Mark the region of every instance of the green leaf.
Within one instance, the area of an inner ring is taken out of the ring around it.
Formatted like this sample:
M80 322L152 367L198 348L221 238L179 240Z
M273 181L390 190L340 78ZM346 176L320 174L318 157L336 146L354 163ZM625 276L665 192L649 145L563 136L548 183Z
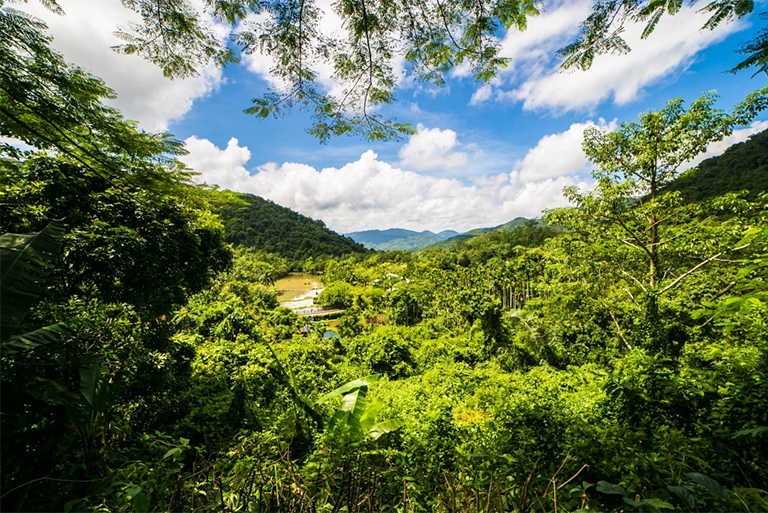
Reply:
M372 439L376 440L383 435L396 430L400 428L404 423L404 421L397 419L390 419L392 420L383 421L376 424L369 429L368 434Z
M17 335L13 336L3 344L3 353L12 355L20 351L32 350L37 347L60 341L71 334L71 331L66 323L61 322L43 327Z
M64 513L69 513L76 506L84 500L82 499L76 499L71 501L70 501L65 504L63 510Z
M93 406L98 378L101 370L98 366L88 365L84 365L80 367L80 391L83 396L90 405Z
M749 436L755 437L758 435L768 431L768 426L763 426L754 428L742 430L735 433L731 437L731 439L735 439L740 437Z
M318 399L315 404L321 404L341 395L347 394L359 388L368 386L379 381L380 375L371 375L351 381L334 390Z
M606 494L626 495L627 493L621 486L610 483L606 481L598 481L596 487L597 491Z
M675 510L676 508L671 504L660 499L651 497L643 500L639 502L644 506L649 506L655 509L662 509Z
M162 459L164 460L170 458L168 457L172 457L175 459L182 454L182 449L177 447L168 450L165 454Z
M43 291L46 278L57 260L65 230L57 223L53 222L36 234L18 234L6 233L0 237L0 296L3 300L0 304L0 340L4 343L9 340L28 312L36 303Z
M692 509L695 507L696 503L695 497L689 488L684 486L674 486L668 485L667 488L668 490L678 496L685 504L688 509Z
M133 506L134 510L138 513L144 513L148 512L149 508L149 498L145 493L141 492L133 497Z
M363 431L369 432L375 424L375 420L379 412L384 405L383 401L377 400L370 401L362 416L360 419L360 424Z
M728 492L715 480L701 473L695 472L687 473L685 475L698 484L706 488L715 494L727 500L731 499Z

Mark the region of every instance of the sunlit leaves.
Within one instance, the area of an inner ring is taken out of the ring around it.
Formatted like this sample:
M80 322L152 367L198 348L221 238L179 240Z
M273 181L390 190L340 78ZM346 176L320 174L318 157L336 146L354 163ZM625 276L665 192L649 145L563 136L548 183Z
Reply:
M116 34L124 43L114 48L121 53L139 55L159 66L168 78L194 76L211 61L221 65L237 61L236 48L246 54L258 52L271 56L275 65L268 71L275 79L270 93L255 100L245 112L261 118L280 115L283 110L295 107L309 109L316 117L309 132L323 142L340 135L360 135L371 140L397 139L414 133L411 126L383 116L377 109L396 100L393 93L400 79L399 59L402 55L408 64L404 71L418 79L441 85L445 82L443 76L457 65L467 65L474 79L488 83L510 60L499 55L501 32L513 28L526 29L528 17L539 15L539 2L532 0L451 1L429 0L341 0L332 6L342 20L344 34L327 34L319 28L325 14L313 0L205 0L201 8L185 0L123 0L125 6L141 15L142 22L124 25ZM229 41L220 40L214 33L211 20L237 27ZM319 70L329 64L333 69L333 87L327 84L328 77L320 77Z
M645 23L641 38L646 39L651 35L663 16L678 14L683 4L683 0L651 0L647 2L636 0L595 1L590 15L581 25L580 35L574 41L557 52L564 59L560 69L574 68L584 70L590 68L596 55L607 54L622 54L628 52L630 48L622 36L626 23ZM749 15L754 8L753 0L714 0L699 11L712 13L702 28L712 30L722 23ZM764 44L765 35L759 35L743 48L754 57L745 61L731 71L736 71L758 64L765 51L760 49Z
M16 137L34 148L57 151L104 176L115 175L127 167L144 161L167 162L170 157L184 153L180 142L166 135L149 134L136 130L134 123L124 120L118 111L104 105L102 100L114 98L114 92L99 79L80 68L66 63L61 55L50 48L51 37L45 34L46 26L40 21L3 4L0 8L0 115L0 136Z

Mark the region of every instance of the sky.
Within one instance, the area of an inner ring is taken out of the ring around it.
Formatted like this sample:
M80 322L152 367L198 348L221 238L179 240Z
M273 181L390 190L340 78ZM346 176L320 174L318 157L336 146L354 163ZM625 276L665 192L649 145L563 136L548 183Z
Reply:
M569 205L561 193L564 186L592 187L591 166L580 149L584 130L589 125L612 131L623 121L635 121L641 112L663 108L665 102L680 96L689 103L711 89L718 91L718 107L728 111L749 93L766 85L766 75L752 76L752 72L724 73L744 58L733 52L762 27L756 13L766 10L766 0L756 3L752 17L720 26L715 31L701 30L707 16L698 12L703 3L685 5L675 17L664 17L650 38L640 41L641 26L627 26L624 35L632 50L628 55L598 55L589 71L558 72L557 50L575 38L579 24L590 12L591 0L545 0L541 16L529 19L527 31L509 30L501 39L502 55L513 59L488 86L474 82L464 68L453 69L442 89L419 82L405 72L399 78L396 103L381 109L382 114L413 125L419 132L400 141L372 142L356 137L339 137L323 145L305 131L312 124L310 114L296 110L278 119L258 119L242 112L276 80L268 71L274 64L267 55L246 56L240 64L221 68L207 66L199 76L184 80L166 80L159 69L138 57L115 54L110 47L120 43L112 33L135 17L117 0L58 0L67 15L55 16L33 0L29 4L16 6L45 20L54 38L53 46L69 60L102 78L118 95L111 103L146 131L167 131L184 141L189 154L181 159L197 173L197 182L257 195L323 222L338 233L394 227L435 232L497 226L517 217L539 218L543 210ZM691 166L768 127L768 114L763 113L749 127L741 127L725 140L713 144ZM335 87L329 68L320 69L320 82L328 89ZM328 31L340 31L339 20L331 13L322 24ZM330 13L331 0L317 0L318 6ZM217 36L226 37L230 27L216 26Z

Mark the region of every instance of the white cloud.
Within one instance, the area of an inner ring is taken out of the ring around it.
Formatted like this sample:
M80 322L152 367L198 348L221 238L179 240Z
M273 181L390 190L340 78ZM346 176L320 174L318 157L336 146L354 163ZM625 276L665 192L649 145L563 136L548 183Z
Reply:
M112 33L119 28L139 17L123 6L119 0L100 0L97 4L90 0L72 0L62 4L67 14L60 17L49 12L37 2L31 2L20 8L44 20L48 25L54 38L53 47L64 55L66 60L88 70L105 81L107 85L117 92L117 99L105 102L118 108L126 118L139 121L142 128L151 131L166 131L170 121L182 118L191 108L194 101L208 95L222 83L222 70L211 65L201 70L200 76L184 80L170 80L164 77L158 67L136 56L117 55L110 47L120 43ZM221 27L216 27L217 36L225 36Z
M543 180L571 175L577 175L590 171L590 165L581 148L584 130L590 126L599 126L601 129L611 131L616 129L617 125L616 121L608 123L601 119L597 125L591 121L584 123L574 123L564 132L546 135L540 139L536 146L528 151L524 158L515 163L515 171L523 182L535 182Z
M593 4L592 0L568 0L560 2L554 2L543 7L540 16L529 18L528 27L524 32L514 29L507 32L501 43L501 55L512 59L509 67L505 69L505 74L513 74L524 65L526 72L531 72L531 67L545 63L549 64L556 51L575 39L578 34L580 20L585 20L590 13Z
M556 50L573 40L578 33L578 23L588 15L592 0L571 0L557 5L538 17L529 19L529 29L521 33L515 30L508 32L502 42L502 54L513 58L511 66L501 72L500 77L507 87L495 85L493 96L486 91L476 93L469 104L475 105L493 98L498 101L522 102L524 110L544 110L559 113L575 110L590 110L606 100L622 105L636 100L642 96L645 88L683 72L694 62L698 53L746 26L744 21L723 24L714 31L700 30L709 15L699 11L701 4L684 6L677 15L664 17L647 40L639 38L645 25L628 23L623 34L632 51L625 55L598 55L589 71L557 72Z
M470 100L469 105L474 106L483 103L491 98L493 94L493 89L490 84L486 84L476 90L473 94Z
M459 142L455 131L448 129L442 130L438 128L426 128L420 123L417 128L418 132L410 137L409 141L399 151L402 166L418 170L437 169L453 169L465 166L468 160L467 153L453 150L461 146Z
M211 141L193 136L184 141L189 154L180 158L189 168L205 173L200 180L210 184L215 184L227 189L241 190L248 185L251 176L244 166L250 161L251 153L248 148L239 146L239 140L233 137L229 140L226 148L222 150L215 146Z
M518 216L537 217L542 209L567 205L561 191L565 185L586 186L577 177L569 176L538 178L534 181L524 181L519 171L475 177L469 184L456 179L423 175L381 161L373 151L364 152L359 159L338 168L317 169L302 163L265 163L248 172L246 166L251 153L233 138L223 150L204 139L191 138L186 141L190 154L183 160L200 174L199 181L261 196L313 218L321 219L332 229L342 232L395 226L419 230L429 229L437 231L446 229L467 230L478 227L502 224Z

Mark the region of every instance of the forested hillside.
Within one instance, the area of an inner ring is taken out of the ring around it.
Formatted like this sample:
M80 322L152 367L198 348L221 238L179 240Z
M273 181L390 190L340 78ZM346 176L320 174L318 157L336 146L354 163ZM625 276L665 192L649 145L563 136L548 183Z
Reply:
M667 188L672 191L685 191L685 197L691 201L698 201L732 192L747 191L752 198L764 191L768 190L768 130L750 137L747 142L737 144L727 149L722 155L705 160L696 167L686 172Z
M533 220L529 220L525 218L519 217L499 226L483 228L478 228L456 235L434 244L431 246L438 247L450 247L463 241L467 241L471 239L487 233L499 231L498 232L512 231L522 226L539 223L541 221Z
M236 245L277 254L296 261L302 261L310 257L314 258L345 255L355 252L364 252L365 248L350 238L338 234L327 228L321 220L314 220L272 202L250 194L235 193L225 191L214 195L214 202L218 207L219 214L224 224L225 240Z
M762 134L716 162L744 161L741 183L696 194L673 189L680 166L751 118L754 102L728 113L715 109L712 93L686 104L680 98L609 131L591 125L584 130L583 152L594 166L594 190L564 189L574 207L546 211L541 222L520 220L516 227L418 253L366 251L315 222L252 196L218 192L194 184L178 158L185 150L174 137L143 132L103 103L114 91L52 50L40 26L13 9L0 9L0 133L22 140L31 150L0 143L0 196L2 203L0 338L0 511L216 512L486 512L768 511L768 195L755 175L766 160ZM298 262L323 286L316 304L334 309L334 320L279 307L273 278ZM729 165L707 166L714 182L733 172Z

